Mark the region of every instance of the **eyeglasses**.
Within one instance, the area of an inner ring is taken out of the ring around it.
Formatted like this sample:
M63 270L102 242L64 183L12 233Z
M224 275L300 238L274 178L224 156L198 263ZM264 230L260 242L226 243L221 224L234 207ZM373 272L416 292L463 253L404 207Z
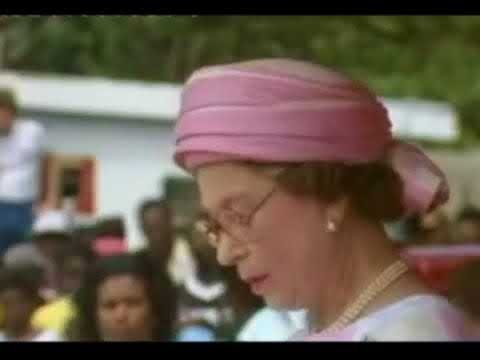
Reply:
M205 215L195 223L195 228L208 239L208 241L213 247L217 247L222 232L227 234L237 240L248 238L248 232L251 228L251 224L255 216L275 193L278 189L278 185L276 183L269 192L265 195L262 198L248 215L242 215L232 210L224 210L218 214L217 220Z

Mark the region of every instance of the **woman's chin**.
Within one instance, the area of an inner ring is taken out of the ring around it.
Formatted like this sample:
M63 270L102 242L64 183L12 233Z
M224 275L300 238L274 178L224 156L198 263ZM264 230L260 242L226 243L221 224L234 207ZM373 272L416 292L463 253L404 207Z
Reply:
M299 308L295 303L295 301L287 299L288 298L278 296L270 295L265 295L264 298L266 305L271 308L279 310L296 310Z

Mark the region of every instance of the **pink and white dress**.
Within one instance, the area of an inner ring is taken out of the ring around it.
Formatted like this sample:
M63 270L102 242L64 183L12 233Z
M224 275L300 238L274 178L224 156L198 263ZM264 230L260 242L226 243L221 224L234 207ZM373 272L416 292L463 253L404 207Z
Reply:
M476 337L468 331L470 323L466 317L443 297L431 295L416 295L401 300L365 317L359 319L348 326L338 331L328 333L322 332L311 334L297 333L290 341L479 341L480 337Z

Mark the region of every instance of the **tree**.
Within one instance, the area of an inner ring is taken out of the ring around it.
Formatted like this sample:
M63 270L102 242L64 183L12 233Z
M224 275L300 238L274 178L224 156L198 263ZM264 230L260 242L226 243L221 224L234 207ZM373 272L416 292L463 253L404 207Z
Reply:
M480 106L477 96L480 90L480 65L477 59L480 45L477 39L480 29L480 18L476 16L194 16L114 16L26 17L9 18L9 26L4 32L6 43L5 65L12 69L156 81L181 82L195 69L204 65L262 57L291 57L309 60L340 69L365 81L381 95L396 97L418 97L451 102L460 111L464 133L464 144L480 140L480 127L476 119Z

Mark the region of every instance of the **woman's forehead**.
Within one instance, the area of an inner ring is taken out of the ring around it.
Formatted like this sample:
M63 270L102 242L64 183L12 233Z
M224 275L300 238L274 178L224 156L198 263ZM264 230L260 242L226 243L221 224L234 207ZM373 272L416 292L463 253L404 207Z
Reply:
M144 293L139 289L145 289L146 284L145 280L133 274L120 274L116 275L113 275L105 279L100 285L98 289L100 297L116 296L122 294L139 293L137 294Z
M200 197L200 201L203 208L207 209L215 209L221 206L224 202L245 196L270 184L271 180L252 167L240 163L226 162L224 163L209 165L198 169L196 177L199 189Z
M133 273L120 273L118 274L113 274L107 277L102 281L101 285L103 285L106 287L122 287L127 284L130 285L135 284L135 285L144 283L144 279Z

